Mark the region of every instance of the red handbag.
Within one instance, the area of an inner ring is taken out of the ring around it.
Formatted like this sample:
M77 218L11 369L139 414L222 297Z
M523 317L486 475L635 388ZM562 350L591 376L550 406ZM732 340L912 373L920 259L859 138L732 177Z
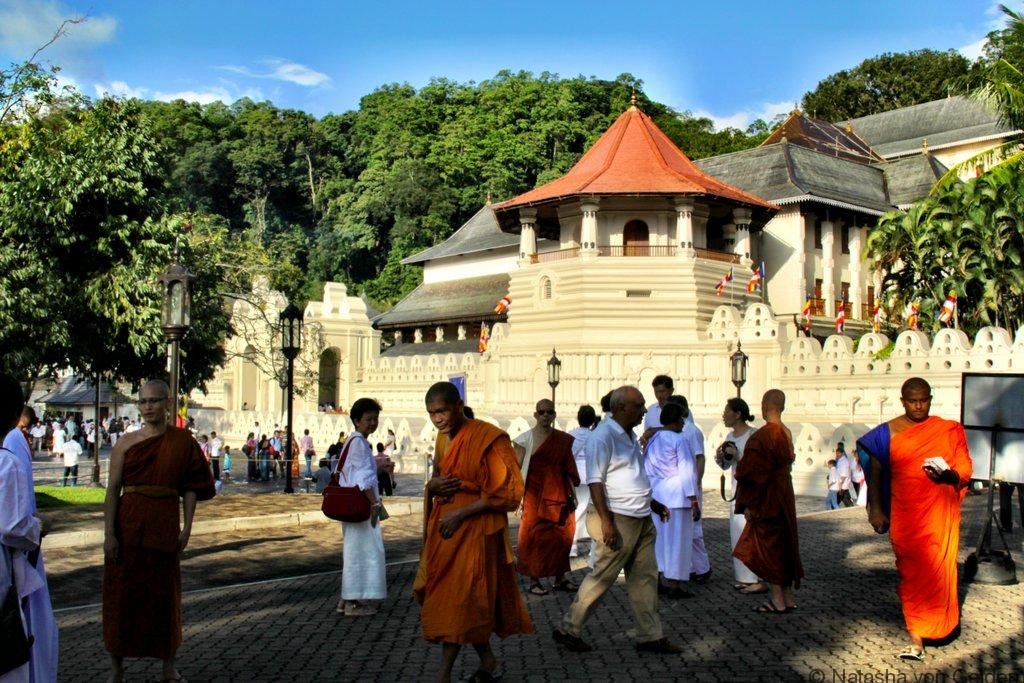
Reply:
M330 483L326 486L323 492L322 511L328 518L339 521L356 523L368 520L371 514L371 504L364 492L357 486L340 486L339 481L340 471L344 465L352 439L350 438L344 447L335 468L332 472Z

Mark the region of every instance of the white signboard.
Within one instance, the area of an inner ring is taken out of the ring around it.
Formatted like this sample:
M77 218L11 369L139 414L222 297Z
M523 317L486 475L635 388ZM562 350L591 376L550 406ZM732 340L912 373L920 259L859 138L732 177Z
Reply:
M973 462L973 478L988 480L994 435L995 479L1017 483L1024 483L1024 375L964 373L962 379L961 421L966 430L968 445Z

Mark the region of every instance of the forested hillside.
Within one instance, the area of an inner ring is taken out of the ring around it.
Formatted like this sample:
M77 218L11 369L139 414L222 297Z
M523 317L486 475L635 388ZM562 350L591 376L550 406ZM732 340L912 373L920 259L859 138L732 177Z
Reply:
M395 302L419 282L420 270L399 265L405 257L448 236L491 196L496 202L563 174L628 105L635 90L638 103L689 156L697 158L750 147L762 140L768 126L759 121L746 132L731 129L715 132L711 121L682 114L644 97L641 81L626 73L613 81L503 72L486 82L461 84L438 78L419 90L407 85L387 85L362 98L358 109L317 119L301 111L279 109L270 103L241 100L232 105L150 101L139 104L164 152L170 211L213 213L224 217L235 231L252 229L271 256L273 284L300 301L318 295L321 282L341 280L383 306Z

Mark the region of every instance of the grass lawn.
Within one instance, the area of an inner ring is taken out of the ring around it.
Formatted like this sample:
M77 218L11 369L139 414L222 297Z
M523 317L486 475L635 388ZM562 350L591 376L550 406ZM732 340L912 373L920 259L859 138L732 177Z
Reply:
M95 505L102 504L105 496L105 489L91 486L67 487L45 486L36 486L35 491L36 501L38 509L53 509L81 505Z

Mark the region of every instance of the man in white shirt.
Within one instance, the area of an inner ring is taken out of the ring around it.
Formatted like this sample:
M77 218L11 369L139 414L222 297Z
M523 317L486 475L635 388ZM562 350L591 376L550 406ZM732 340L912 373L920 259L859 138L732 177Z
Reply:
M585 577L560 627L553 630L553 640L574 652L587 652L594 649L581 638L582 628L593 606L615 582L621 570L625 567L627 590L636 620L636 650L664 654L677 654L682 651L664 637L657 609L657 565L654 551L655 529L651 516L652 510L667 522L669 510L652 498L640 448L632 430L641 423L645 409L643 396L635 387L623 386L613 392L610 401L612 418L601 422L590 435L585 447L587 479L592 499L587 519L590 534L597 542L597 559L594 571Z
M664 375L657 375L652 382L652 387L656 401L647 407L647 410L643 424L645 430L654 429L660 429L662 426L660 419L661 410L674 390L674 383L671 377Z
M77 482L79 459L83 452L81 445L76 440L69 440L64 443L62 450L64 469L62 485L67 487L69 475L71 478L71 486L77 486Z
M839 508L838 498L840 482L840 475L837 468L835 460L831 459L827 463L828 472L827 479L827 493L825 503L826 510L834 510Z
M597 420L596 412L592 406L584 405L579 408L577 415L578 427L568 433L574 438L572 449L581 483L576 489L577 503L575 512L576 526L574 542L570 552L570 557L576 557L578 553L579 542L591 539L586 528L586 510L590 502L590 491L587 483L585 445ZM591 569L596 561L596 545L591 544L590 561Z
M46 425L42 422L37 422L31 427L30 434L33 439L33 450L38 453L42 451L43 441L46 434Z
M835 451L836 457L835 463L839 478L839 485L837 497L839 503L845 507L850 507L855 504L850 494L850 490L852 479L852 472L850 460L845 451L845 443L839 442Z

